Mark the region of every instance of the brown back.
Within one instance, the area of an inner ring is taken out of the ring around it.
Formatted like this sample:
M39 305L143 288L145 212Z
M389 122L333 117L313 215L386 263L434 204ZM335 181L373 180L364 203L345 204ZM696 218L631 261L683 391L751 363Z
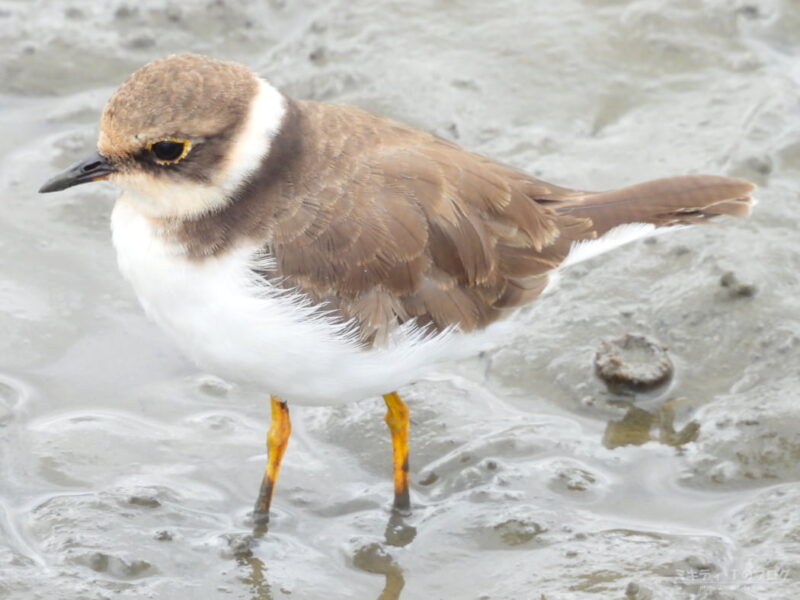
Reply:
M435 332L454 325L464 331L485 327L505 312L535 299L547 284L548 273L563 261L575 241L593 238L620 223L640 221L663 225L702 220L715 214L701 213L710 198L716 203L747 196L752 185L725 178L697 179L692 186L683 177L599 195L550 185L429 134L351 107L301 101L291 102L285 123L260 171L225 210L182 224L184 241L197 258L227 249L239 235L263 242L266 251L275 258L275 270L262 274L280 285L300 291L346 320L354 319L364 344L382 343L395 326L411 319Z

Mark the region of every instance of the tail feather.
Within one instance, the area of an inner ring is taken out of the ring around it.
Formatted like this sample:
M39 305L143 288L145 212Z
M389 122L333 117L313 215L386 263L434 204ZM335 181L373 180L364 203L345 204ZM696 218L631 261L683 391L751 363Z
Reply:
M607 192L591 193L560 205L556 209L559 213L591 219L594 225L593 229L599 237L616 227L629 223L645 223L660 227L700 223L720 215L741 217L748 216L754 201L751 196L755 186L748 182L728 177L706 175L690 175L659 179Z
M690 175L655 180L612 191L586 194L561 201L555 207L556 212L567 218L588 219L592 225L584 229L586 237L576 239L560 266L566 267L606 252L634 240L665 232L669 228L701 223L722 215L741 217L748 216L755 201L751 196L754 186L748 182L726 177L706 175Z

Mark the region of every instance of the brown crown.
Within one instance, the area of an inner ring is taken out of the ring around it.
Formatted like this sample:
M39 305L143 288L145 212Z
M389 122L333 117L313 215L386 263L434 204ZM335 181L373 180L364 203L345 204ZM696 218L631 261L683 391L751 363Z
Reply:
M257 91L257 79L249 69L242 65L192 54L172 55L152 62L133 73L117 90L106 105L101 118L101 130L98 146L99 151L110 158L123 157L140 149L147 143L164 138L190 139L215 135L242 122L246 115L250 101Z

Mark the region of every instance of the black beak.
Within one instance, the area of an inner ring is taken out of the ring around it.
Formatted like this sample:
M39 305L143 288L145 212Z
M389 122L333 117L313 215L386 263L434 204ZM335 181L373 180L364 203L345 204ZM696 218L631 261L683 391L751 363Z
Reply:
M64 171L56 175L50 179L39 189L39 193L46 193L60 191L80 184L104 179L115 170L110 164L106 158L96 152L87 158L71 166Z

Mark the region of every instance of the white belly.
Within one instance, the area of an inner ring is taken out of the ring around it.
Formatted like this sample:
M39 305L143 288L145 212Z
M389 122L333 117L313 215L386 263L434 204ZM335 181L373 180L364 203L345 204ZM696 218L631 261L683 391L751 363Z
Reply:
M216 257L195 261L188 260L178 248L154 234L149 221L120 198L112 214L112 229L120 270L132 285L146 313L173 337L182 350L201 367L228 379L261 384L267 392L301 404L336 404L390 392L418 378L436 362L466 353L461 334L450 333L424 339L412 330L399 331L391 345L384 349L367 351L361 349L345 327L303 302L302 296L276 289L253 275L250 267L256 260L258 248L238 248Z

